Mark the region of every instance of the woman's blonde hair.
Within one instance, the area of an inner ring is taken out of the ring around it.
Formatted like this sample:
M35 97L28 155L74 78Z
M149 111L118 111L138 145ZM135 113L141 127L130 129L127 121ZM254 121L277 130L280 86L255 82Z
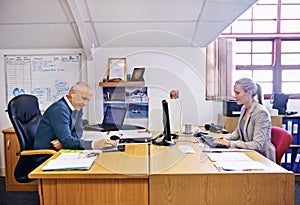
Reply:
M254 98L257 94L258 101L261 105L262 103L262 90L261 86L257 83L256 83L250 78L241 78L235 82L235 84L239 84L245 92L252 92L252 98Z

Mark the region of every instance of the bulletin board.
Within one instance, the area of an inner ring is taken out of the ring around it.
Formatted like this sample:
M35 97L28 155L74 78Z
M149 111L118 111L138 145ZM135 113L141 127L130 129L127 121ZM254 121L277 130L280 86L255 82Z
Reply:
M81 55L77 54L75 55L5 55L6 89L6 96L7 102L15 96L26 93L27 94L32 94L38 97L40 106L41 109L45 109L51 104L67 94L71 86L80 79Z

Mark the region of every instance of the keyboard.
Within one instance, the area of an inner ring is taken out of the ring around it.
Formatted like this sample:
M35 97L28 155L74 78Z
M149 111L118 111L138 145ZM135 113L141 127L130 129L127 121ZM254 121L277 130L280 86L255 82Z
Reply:
M133 143L149 143L151 142L151 138L121 138L119 141L120 144Z
M199 135L195 136L197 140L203 142L208 145L212 148L228 148L228 147L222 144L219 144L214 142L214 138L210 136L205 136L201 134L202 135Z
M120 145L118 141L115 141L117 142L113 145L104 147L103 149L102 147L102 152L110 152L121 151L125 151L125 145Z

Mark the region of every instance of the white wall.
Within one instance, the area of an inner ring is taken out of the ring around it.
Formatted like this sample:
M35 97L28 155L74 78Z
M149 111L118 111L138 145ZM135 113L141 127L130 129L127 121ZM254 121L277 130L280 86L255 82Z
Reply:
M220 109L215 109L212 102L205 101L205 48L98 48L94 54L94 63L90 63L88 70L88 74L89 82L94 86L96 97L91 107L96 109L90 111L89 117L91 122L101 122L102 118L102 105L97 103L101 102L101 90L98 86L99 81L103 78L107 76L107 69L108 57L120 58L125 57L127 61L127 73L131 74L134 67L142 66L146 68L144 76L145 84L148 88L148 94L151 101L155 100L160 101L165 98L168 99L170 90L174 89L179 91L179 97L182 102L182 123L190 122L194 125L204 124L205 122L217 121L217 115ZM149 110L150 114L156 110Z

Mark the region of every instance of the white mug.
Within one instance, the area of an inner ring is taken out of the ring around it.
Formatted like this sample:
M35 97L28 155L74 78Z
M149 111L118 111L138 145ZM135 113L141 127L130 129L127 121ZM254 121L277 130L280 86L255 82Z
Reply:
M190 123L185 123L185 134L192 134L192 124Z

